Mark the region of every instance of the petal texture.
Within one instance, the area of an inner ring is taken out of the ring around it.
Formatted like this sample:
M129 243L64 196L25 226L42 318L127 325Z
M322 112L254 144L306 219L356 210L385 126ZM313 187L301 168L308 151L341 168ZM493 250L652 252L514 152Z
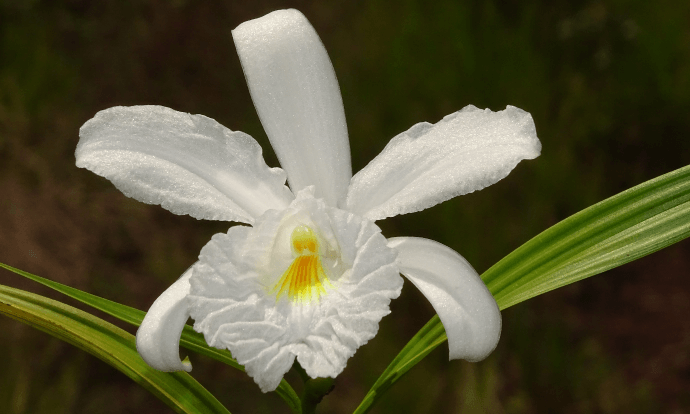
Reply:
M352 178L346 202L347 209L368 219L375 220L425 209L456 196L482 189L504 178L521 160L536 158L540 153L541 147L531 115L521 109L510 106L499 112L479 109L470 105L457 112L445 117L436 124L420 123L392 139L380 154Z
M242 23L232 33L253 101L265 130L278 157L282 167L287 173L290 186L295 193L310 185L315 185L317 197L324 198L331 207L343 200L352 174L347 129L340 91L332 64L320 39L309 22L299 11L293 9L276 11L257 19Z
M164 372L183 371L191 372L192 366L188 361L182 362L179 357L179 344L182 331L186 322L190 315L188 302L186 298L190 290L189 280L194 271L193 265L182 276L157 298L147 313L136 333L136 345L139 353L147 364L156 369Z
M398 250L398 263L400 270L428 299L438 314L444 326L448 339L450 359L464 359L472 362L482 360L494 350L500 337L501 325L501 314L493 297L477 273L465 259L453 250L441 244L431 240L420 238L403 237L389 239L388 245Z
M175 214L187 214L198 219L228 220L250 223L268 209L287 207L293 197L285 184L285 173L277 168L270 169L263 160L261 148L255 140L245 133L231 131L208 117L184 113L160 106L135 106L131 107L116 107L101 111L80 128L80 140L75 153L78 167L86 168L108 179L127 196L149 204L159 204Z
M296 358L311 377L334 377L342 371L355 350L375 335L381 318L389 313L389 301L398 296L403 284L396 265L396 250L389 248L377 225L347 212L326 206L324 202L303 191L286 211L270 211L258 220L254 228L239 226L233 227L225 234L217 234L202 250L198 269L191 280L191 315L195 322L195 330L203 333L210 346L229 349L264 392L274 390ZM324 267L329 279L324 292L318 300L304 303L276 296L275 284L293 259L285 238L297 226L307 226L318 233Z

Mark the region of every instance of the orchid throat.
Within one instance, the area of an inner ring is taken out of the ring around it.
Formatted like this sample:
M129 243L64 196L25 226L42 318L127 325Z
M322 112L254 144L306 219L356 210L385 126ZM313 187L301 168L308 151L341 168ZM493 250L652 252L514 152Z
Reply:
M270 292L275 293L277 301L286 295L292 302L307 303L313 300L318 301L319 297L326 292L326 288L330 283L321 263L318 238L310 227L303 225L299 225L293 230L290 238L293 254L296 257Z

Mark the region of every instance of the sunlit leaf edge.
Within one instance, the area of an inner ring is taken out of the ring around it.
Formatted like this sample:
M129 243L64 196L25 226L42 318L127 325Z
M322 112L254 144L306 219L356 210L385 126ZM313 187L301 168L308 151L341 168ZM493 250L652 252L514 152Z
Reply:
M97 357L120 371L142 386L179 413L195 414L218 413L230 413L225 407L190 375L184 372L164 373L151 368L141 359L136 350L134 336L111 324L88 313L54 300L39 295L0 285L0 313L27 324L75 346Z

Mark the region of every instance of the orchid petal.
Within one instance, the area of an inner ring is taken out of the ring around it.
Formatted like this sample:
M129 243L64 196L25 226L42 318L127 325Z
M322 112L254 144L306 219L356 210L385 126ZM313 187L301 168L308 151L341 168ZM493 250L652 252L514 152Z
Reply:
M540 154L541 148L531 115L521 109L510 106L499 112L479 109L470 105L457 112L445 117L436 124L420 123L392 139L380 154L352 178L346 202L347 209L372 220L423 210L456 196L482 189L506 177L520 160L536 158Z
M192 266L174 283L158 297L150 308L136 333L136 345L139 353L147 364L160 371L168 372L179 371L191 371L192 367L190 362L179 360L179 344L182 331L190 313L187 299L190 289L189 280L195 268Z
M343 200L352 174L347 129L341 95L333 67L322 42L309 22L299 11L293 9L275 11L265 16L240 24L232 33L253 101L263 126L280 161L287 174L291 189L295 193L312 184L316 187L316 196L324 199L332 207Z
M247 134L229 130L212 119L201 115L193 115L158 106L113 107L99 112L80 129L80 140L75 153L78 167L86 168L108 179L127 196L149 204L159 204L175 214L187 214L198 219L228 220L250 223L268 209L285 208L293 198L285 184L285 173L278 168L269 168L264 162L261 149L257 142Z
M380 319L388 314L390 301L399 296L403 283L396 264L397 251L389 247L378 226L348 212L327 206L322 199L315 199L307 188L299 193L289 208L283 211L269 211L259 219L254 227L234 226L225 234L216 234L201 251L199 263L191 280L190 307L195 331L203 333L208 344L218 348L227 348L264 392L274 390L296 358L310 377L336 377L344 368L348 360L359 347L375 336ZM337 260L329 260L329 253L321 257L321 264L328 272L320 297L304 301L292 301L275 293L276 283L294 258L289 243L280 234L290 234L297 225L306 225L318 232L323 253L330 252L338 256Z
M398 251L398 265L401 273L409 279L428 299L438 314L445 329L448 339L450 359L464 359L472 362L482 360L494 350L500 337L501 325L501 316L500 311L493 297L477 273L465 259L453 250L437 242L423 238L401 237L389 239L388 246Z

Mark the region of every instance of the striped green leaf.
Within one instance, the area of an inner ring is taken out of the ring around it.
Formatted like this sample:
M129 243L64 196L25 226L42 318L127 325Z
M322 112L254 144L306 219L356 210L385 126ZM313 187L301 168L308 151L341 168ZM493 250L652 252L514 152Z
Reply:
M152 393L179 413L199 414L216 413L230 413L210 393L188 374L184 372L164 373L149 367L141 358L136 350L134 336L111 324L88 313L42 296L0 285L0 313L48 333L77 347L97 357L125 374Z

